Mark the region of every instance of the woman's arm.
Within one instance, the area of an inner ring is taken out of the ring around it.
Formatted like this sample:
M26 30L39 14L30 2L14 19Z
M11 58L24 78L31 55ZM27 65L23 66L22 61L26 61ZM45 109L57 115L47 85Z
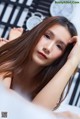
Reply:
M59 100L64 88L69 80L69 79L74 72L76 68L77 64L75 63L70 62L72 61L67 61L66 63L61 69L54 77L55 78L51 78L53 79L42 89L34 99L33 102L43 106L47 108L50 108L51 109L55 107L59 101Z
M53 109L57 104L64 89L64 88L72 75L77 67L79 63L80 59L80 38L76 36L72 38L72 42L76 43L75 44L74 47L68 57L68 59L64 66L58 71L58 72L50 81L38 94L33 100L34 103L41 105L49 109Z

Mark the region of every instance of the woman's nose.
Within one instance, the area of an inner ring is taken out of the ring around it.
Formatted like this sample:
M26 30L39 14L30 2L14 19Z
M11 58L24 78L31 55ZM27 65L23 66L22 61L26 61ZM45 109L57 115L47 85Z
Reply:
M54 43L50 43L46 45L43 49L43 51L47 54L49 54L52 50Z
M46 48L44 47L43 49L44 53L49 54L51 52Z

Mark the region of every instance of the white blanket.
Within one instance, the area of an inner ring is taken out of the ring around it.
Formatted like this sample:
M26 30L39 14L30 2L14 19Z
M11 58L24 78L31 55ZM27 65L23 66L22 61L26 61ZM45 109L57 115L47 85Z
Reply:
M27 101L15 93L15 92L7 90L7 89L2 86L2 83L0 86L0 119L58 119L53 115L52 114L52 113L47 110L46 110L41 107L39 107L33 104L28 101ZM5 113L7 113L7 118L4 118L5 115L6 117Z

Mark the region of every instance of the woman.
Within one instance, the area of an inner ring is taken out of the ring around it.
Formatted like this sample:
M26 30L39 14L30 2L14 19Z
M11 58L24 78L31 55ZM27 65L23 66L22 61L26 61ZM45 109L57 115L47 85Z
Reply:
M70 81L70 77L72 76L78 65L80 60L80 54L79 56L80 48L80 41L78 35L77 37L77 32L73 24L65 18L63 17L58 16L56 17L51 17L46 19L41 23L30 31L27 32L22 35L14 40L11 41L7 43L0 48L0 73L3 80L6 86L11 89L15 91L20 93L25 96L27 95L32 101L33 102L43 106L47 108L52 109L56 107L61 103L61 99L63 91L65 87Z

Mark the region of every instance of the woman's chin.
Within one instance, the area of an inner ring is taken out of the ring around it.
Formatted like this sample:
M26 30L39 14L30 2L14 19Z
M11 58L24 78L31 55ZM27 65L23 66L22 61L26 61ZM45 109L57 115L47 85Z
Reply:
M35 62L37 65L42 66L46 66L46 61L37 57L38 56L36 56L32 58L33 62Z

